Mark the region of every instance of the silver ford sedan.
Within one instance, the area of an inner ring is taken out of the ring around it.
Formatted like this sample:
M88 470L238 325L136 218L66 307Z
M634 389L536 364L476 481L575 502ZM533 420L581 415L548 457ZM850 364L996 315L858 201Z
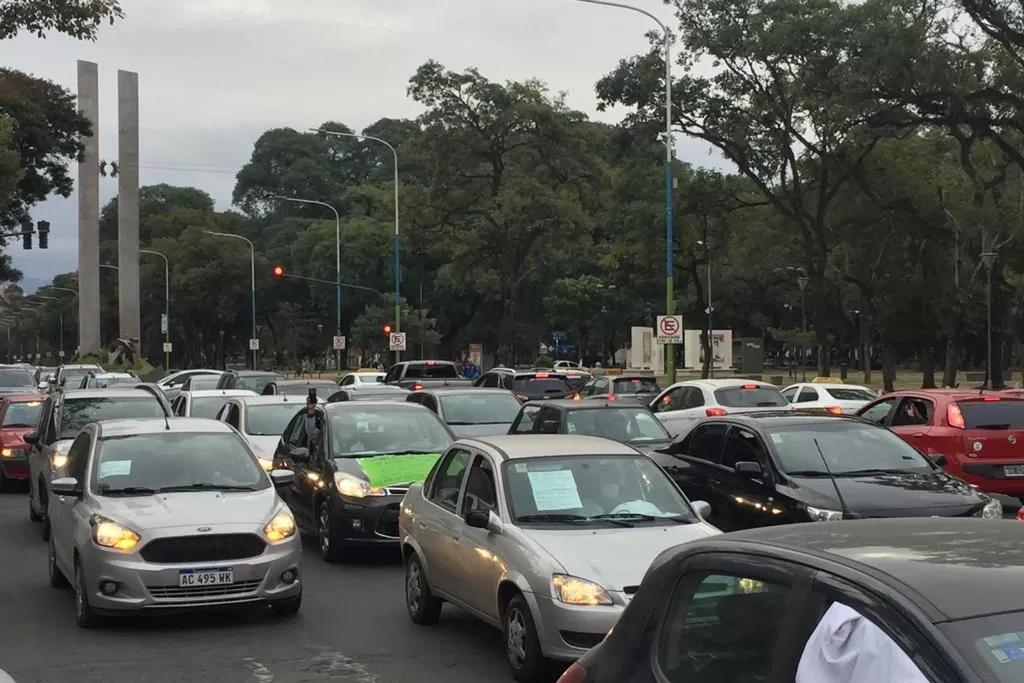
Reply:
M399 529L406 570L406 606L414 623L431 625L439 620L443 601L455 604L504 632L506 656L515 679L531 683L546 676L548 660L573 661L602 640L615 624L654 558L668 547L721 533L703 520L711 508L706 502L690 503L675 484L651 459L627 444L596 437L571 435L517 435L458 440L446 451L423 484L414 484L403 499Z
M92 422L79 433L69 449L64 477L52 480L48 509L52 532L49 539L49 579L54 587L74 586L77 624L84 628L93 627L103 615L158 609L173 609L268 603L278 614L293 615L300 609L302 591L299 571L301 544L292 514L274 488L291 484L293 472L264 472L245 440L227 424L200 418L168 418Z

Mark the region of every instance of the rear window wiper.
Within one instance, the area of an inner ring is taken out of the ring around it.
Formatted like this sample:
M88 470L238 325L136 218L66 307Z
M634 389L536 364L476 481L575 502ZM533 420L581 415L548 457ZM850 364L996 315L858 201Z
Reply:
M984 424L976 425L972 428L976 429L995 430L1004 430L1009 429L1011 425L1008 422L1003 424Z
M111 488L105 485L98 486L98 494L106 496L112 496L123 495L127 496L140 495L155 495L158 491L152 488L130 486L132 487Z
M253 486L241 485L220 484L205 482L198 482L193 484L164 487L159 488L160 493L169 492L202 491L217 491L221 490L232 491L253 491L257 490Z

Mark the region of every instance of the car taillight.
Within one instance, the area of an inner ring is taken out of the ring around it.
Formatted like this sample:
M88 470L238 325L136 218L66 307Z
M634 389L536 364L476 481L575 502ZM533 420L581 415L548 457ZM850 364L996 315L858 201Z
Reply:
M727 414L727 410L720 408L709 408L705 410L708 417L719 416L723 416Z
M748 385L743 385L741 388L745 390L750 390L759 389L758 385L754 384L746 384Z
M558 678L557 683L585 683L587 674L584 668L578 663L574 663Z
M617 400L615 394L610 394L607 396L607 400Z
M986 402L994 402L1002 400L998 397L987 396L982 399L982 400Z
M413 386L413 390L416 391L422 390L424 388L423 385L419 384L414 384Z
M551 376L547 373L537 373L534 378L541 379L545 379L550 377Z
M516 399L520 401L522 403L524 403L529 400L527 396L521 395L515 395Z
M842 415L843 413L842 408L838 406L829 406L824 409L827 413L835 415Z
M965 428L965 421L962 412L957 404L950 404L947 408L947 421L950 427L954 428L963 429Z
M1018 511L1017 515L1017 519L1021 521L1024 521L1024 507L1021 507Z
M572 395L572 400L573 400L577 401L582 400L581 395L577 392Z

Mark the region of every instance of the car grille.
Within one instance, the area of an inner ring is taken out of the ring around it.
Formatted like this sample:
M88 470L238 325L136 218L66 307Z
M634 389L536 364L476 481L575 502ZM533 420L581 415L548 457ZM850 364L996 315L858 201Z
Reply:
M139 552L145 561L160 564L173 564L245 559L261 555L266 546L263 540L252 534L226 534L222 535L202 535L164 538L153 540Z
M238 582L230 585L181 587L173 586L146 586L149 593L156 599L196 599L217 600L221 598L242 595L256 591L261 584L261 580Z
M378 519L375 530L376 535L388 538L399 538L399 506L396 504L390 506L382 512Z
M408 491L408 487L390 487L385 489L384 490L386 495L400 495L404 496Z

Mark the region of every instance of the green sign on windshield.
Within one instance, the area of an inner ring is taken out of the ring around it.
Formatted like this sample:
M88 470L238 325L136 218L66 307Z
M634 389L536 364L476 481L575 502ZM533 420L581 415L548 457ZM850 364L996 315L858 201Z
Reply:
M384 488L400 484L423 482L441 454L416 454L414 455L385 455L367 458L360 458L356 460L363 469L371 486L375 488Z

